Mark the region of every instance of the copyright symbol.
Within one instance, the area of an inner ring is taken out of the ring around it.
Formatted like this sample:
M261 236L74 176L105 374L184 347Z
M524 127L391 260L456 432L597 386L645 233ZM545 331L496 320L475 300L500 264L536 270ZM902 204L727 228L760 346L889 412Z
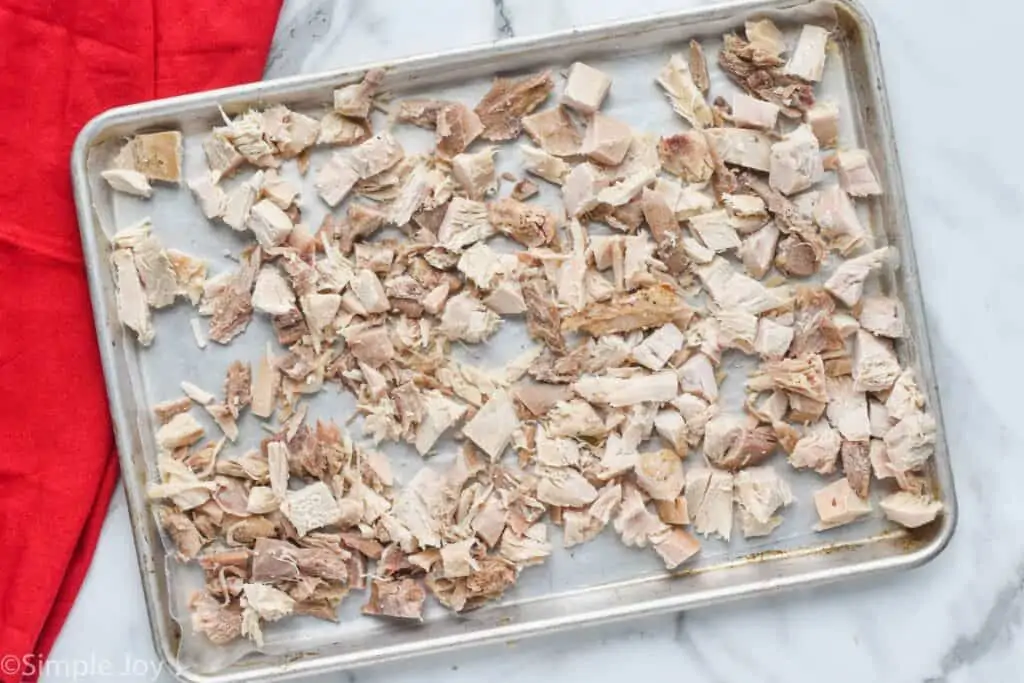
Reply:
M0 657L0 673L7 675L12 675L18 673L20 670L22 662L20 658L11 654Z

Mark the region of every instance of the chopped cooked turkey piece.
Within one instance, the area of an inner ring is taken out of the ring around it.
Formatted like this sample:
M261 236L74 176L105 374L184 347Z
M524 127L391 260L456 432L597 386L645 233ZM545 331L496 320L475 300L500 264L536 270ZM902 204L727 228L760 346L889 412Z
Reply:
M321 480L297 490L288 491L282 504L281 508L285 515L295 528L299 537L305 536L309 532L322 527L334 524L341 517L341 510L329 487Z
M251 389L251 409L253 414L262 418L269 418L274 409L275 397L279 380L278 373L269 349L262 357L256 367Z
M721 308L732 309L742 309L758 314L780 307L787 303L787 295L783 290L769 289L759 282L736 271L727 260L719 257L714 259L710 264L696 269L698 276L711 297Z
M343 116L361 119L368 119L372 106L372 99L377 92L383 81L385 73L380 69L370 69L360 82L347 85L335 90L333 94L333 110Z
M459 251L476 242L487 238L495 234L495 228L490 222L488 216L488 207L483 203L455 196L449 204L443 220L438 230L438 241L440 245L451 251Z
M770 19L746 20L744 28L746 37L751 49L769 58L777 58L787 50L787 46L783 34Z
M496 332L501 323L500 317L486 307L479 299L468 293L463 292L450 299L445 307L438 330L441 335L452 341L460 340L475 344L481 342Z
M331 110L320 119L318 135L316 141L317 145L353 146L361 143L368 139L372 133L369 120L360 120L347 118Z
M609 207L622 207L627 205L639 195L644 188L656 179L657 173L657 167L648 167L626 176L610 185L599 190L597 197L598 203Z
M360 177L358 173L353 167L347 157L339 152L335 152L317 171L315 182L315 186L321 198L332 208L336 207L350 192Z
M864 197L881 195L883 191L878 179L878 174L874 169L874 165L868 152L862 149L850 149L837 152L837 161L839 184L849 195L856 197Z
M496 313L503 316L510 315L519 315L526 312L527 308L520 284L509 279L503 279L491 291L484 300L484 304Z
M472 554L472 549L476 542L472 537L461 541L448 543L441 548L440 553L443 575L447 578L458 578L470 576L479 566Z
M592 114L599 109L611 86L611 78L601 71L581 62L575 62L570 68L562 95L561 101L564 105L584 114Z
M499 279L505 272L506 267L500 255L483 242L478 242L470 247L461 255L457 264L457 269L471 282L483 290L492 290Z
M640 375L628 378L586 375L571 385L575 392L591 403L620 407L649 402L659 403L669 401L678 394L678 381L674 371L664 371L648 375Z
M367 179L382 173L393 167L403 159L405 155L403 148L391 134L386 132L375 135L352 150L348 157L348 163L360 179Z
M513 200L522 201L531 198L539 193L539 187L528 179L524 178L515 183L510 195Z
M134 136L121 148L113 162L113 168L134 171L140 173L148 179L172 183L179 183L181 179L182 157L182 134L176 130Z
M490 396L488 401L462 429L464 435L472 441L491 458L492 462L497 462L511 440L513 432L520 427L513 402L507 391L501 390Z
M525 131L538 147L548 153L558 156L569 156L578 154L582 139L573 121L561 107L556 107L524 117L522 123Z
M735 229L732 225L727 211L723 209L692 217L688 220L690 227L707 247L717 253L741 247L741 241Z
M295 158L316 142L319 132L319 122L315 119L300 113L292 111L281 105L277 105L266 110L262 113L264 134L267 139L275 145L277 153L283 158L288 159Z
M806 239L795 234L789 234L778 244L775 265L778 270L789 277L810 277L820 270L822 260L825 254L825 248L820 238L812 234Z
M546 71L518 79L496 78L491 88L474 109L483 125L482 138L491 141L506 141L518 137L522 129L522 117L532 112L545 101L554 86L550 72Z
M415 579L407 577L403 578L387 579L377 576L370 581L370 598L362 608L362 613L368 615L390 617L400 619L422 621L422 613L426 592L420 582Z
M492 226L505 235L528 247L538 247L547 244L553 240L558 226L558 221L555 215L542 207L523 203L512 199L505 198L491 202L488 206L488 218Z
M435 125L436 147L439 156L443 158L451 158L465 151L472 142L484 132L484 125L477 113L460 103L450 102L443 105L438 111Z
M718 340L722 349L736 348L748 354L755 354L755 344L758 328L758 316L741 309L723 309L714 314L719 326Z
M245 159L225 136L223 129L214 129L210 136L203 140L202 146L212 180L215 184L223 178L232 174L244 163Z
M868 415L866 395L855 388L853 379L847 376L826 378L826 386L828 397L828 403L826 413L830 422L846 440L856 442L867 442L870 438L870 425Z
M748 538L768 535L783 522L776 512L793 502L792 492L785 480L781 478L775 469L769 466L748 468L736 474L734 482L734 493L739 513L740 524L744 537Z
M942 503L926 496L903 491L882 498L879 502L879 506L888 519L907 528L918 528L933 521L944 508Z
M195 196L205 217L209 219L219 218L223 216L227 209L227 194L215 183L211 174L207 173L194 180L188 182L188 186Z
M547 525L543 523L538 523L529 527L521 534L514 532L511 528L504 530L498 552L502 557L514 563L519 567L523 567L542 563L551 553L551 546L548 540Z
M173 304L179 288L175 272L168 256L155 236L151 235L144 238L132 247L136 267L144 288L149 305L154 308L162 308Z
M819 420L808 427L796 443L795 447L789 455L789 461L792 466L798 469L809 468L823 475L829 474L835 471L837 458L841 447L841 436L824 420Z
M870 333L860 329L857 333L854 350L852 373L855 387L858 391L884 391L890 388L900 375L901 371L896 355L889 340L878 338Z
M771 130L775 128L780 110L778 105L758 99L742 93L734 93L732 101L732 120L739 127L763 130Z
M237 231L244 230L250 214L251 209L262 187L263 181L263 171L258 171L249 179L237 185L226 193L225 197L224 210L220 219L228 226Z
M369 313L380 313L388 311L391 306L383 286L377 274L370 270L363 269L356 272L349 285L351 290L365 311Z
M710 179L714 169L711 157L707 137L699 130L693 130L660 138L657 148L659 159L664 170L690 183L703 183Z
M705 136L715 155L724 163L752 169L757 171L770 172L773 139L763 132L753 130L737 128L709 128L704 131Z
M670 528L647 509L641 494L635 487L628 485L623 487L623 493L618 513L614 520L614 527L625 545L635 547L646 547L654 536L662 534Z
M673 409L666 409L658 412L654 420L654 426L657 433L663 440L671 446L678 456L683 457L688 453L689 431L686 421L679 412Z
M829 31L821 27L809 24L803 26L796 47L784 69L784 73L809 82L817 82L821 80L825 62L826 48L829 36Z
M205 432L203 428L190 413L183 413L176 415L158 429L156 433L156 442L162 450L169 452L179 448L192 445L201 439Z
M599 205L598 194L606 185L607 181L603 179L597 168L587 162L576 166L565 176L562 186L562 196L566 211L571 217L578 217L589 212Z
M818 401L796 393L788 394L790 409L788 417L790 421L799 423L806 424L819 420L825 412L827 404L823 401Z
M685 327L692 313L682 296L667 285L653 285L628 294L617 294L610 301L592 304L585 309L566 318L562 327L567 331L583 331L595 337L661 326L670 322Z
M928 413L914 412L893 425L884 436L886 451L891 468L897 473L904 473L920 469L933 454L936 440L936 422Z
M814 495L814 503L821 522L815 526L816 530L821 531L848 524L870 513L872 509L870 503L857 496L847 479L842 478L818 490Z
M880 480L896 477L896 474L892 468L884 441L874 437L869 444L868 456L871 467L875 477Z
M710 88L710 79L705 55L702 46L697 40L691 39L689 43L688 56L688 63L691 75L695 84L700 91L706 96Z
M666 568L670 570L675 569L700 551L699 541L683 529L668 529L651 535L652 546L665 563Z
M496 152L494 147L487 147L476 153L464 153L454 156L452 160L452 174L469 198L478 201L483 199L485 195L494 193L497 188L494 159Z
M872 468L869 451L869 445L867 441L860 442L844 441L841 447L840 456L843 471L846 478L850 483L851 487L860 498L867 499L869 490Z
M101 172L101 176L113 190L130 195L148 198L152 196L152 188L146 176L139 171L127 169L111 169Z
M786 195L790 195L807 189L823 178L824 171L819 152L818 142L809 125L804 124L785 136L783 140L775 143L771 146L770 159L769 183L772 188Z
M532 277L522 281L521 286L526 309L526 320L529 333L532 337L541 341L556 354L564 354L566 350L565 341L561 333L562 320L557 307L554 303L546 280L540 277Z
M259 647L263 645L263 637L260 627L260 621L274 622L293 613L295 608L296 601L286 593L269 585L256 583L247 583L242 586L243 594L241 602L243 609L242 634L251 636Z
M825 289L843 303L852 308L860 301L863 293L864 283L870 273L882 267L887 261L896 262L896 250L892 247L884 247L845 261L837 268L824 284Z
M289 217L282 209L269 199L263 199L255 204L251 209L247 223L260 245L266 249L277 247L285 242L295 227Z
M824 149L835 147L838 141L839 131L839 107L837 103L830 101L819 101L806 111L805 120L818 140L820 147Z
M888 410L884 404L874 399L869 399L868 404L870 431L873 438L881 439L890 428L892 423L890 422Z
M734 477L731 473L705 468L692 468L686 472L685 497L695 531L705 536L716 534L728 541L731 535L732 527L733 488Z
M745 405L748 412L762 422L772 425L783 419L789 407L789 399L784 391L772 391L769 395L758 403L758 394L749 395Z
M552 406L545 416L547 420L547 433L554 437L602 437L607 431L605 424L594 408L587 402L577 399L563 400Z
M540 502L561 507L580 507L591 503L598 497L598 492L594 487L584 476L574 469L565 467L545 467L538 470L539 480L537 484L536 497Z
M682 348L685 342L685 338L681 331L673 323L667 323L654 331L642 342L633 349L632 354L633 360L653 371L661 370L672 356Z
M578 154L587 156L592 160L601 164L613 166L622 163L633 141L633 132L629 125L619 120L607 116L598 112L594 114L590 121L581 144L578 150Z
M177 551L176 555L179 560L185 562L195 559L201 551L203 546L207 542L189 517L178 511L163 507L158 508L157 515L161 525L174 542Z
M759 321L757 334L754 344L754 349L763 359L777 361L782 360L790 347L794 336L793 327L782 325L768 318L763 318Z
M704 453L709 462L717 468L734 471L763 462L773 453L777 444L777 440L772 429L767 426L758 426L756 420L747 415L729 414L721 414L713 417L706 423L704 438Z
M250 110L233 119L223 130L225 136L248 162L258 167L266 168L279 166L280 162L275 156L276 150L265 137L264 120L262 113L255 110Z
M924 408L925 399L916 382L913 369L908 368L903 370L893 385L888 397L884 404L884 410L887 421L898 422L917 413Z
M894 298L883 296L868 296L863 298L858 316L859 323L864 329L876 335L891 338L899 338L905 335L903 307L900 301Z
M112 255L116 288L116 297L118 316L121 322L135 332L140 343L144 346L151 344L155 334L149 304L131 251L127 249L115 249Z
M679 379L680 387L683 392L694 394L712 403L718 400L718 388L714 368L709 358L701 352L690 357L679 369Z
M821 356L813 353L797 358L789 358L778 361L766 361L759 372L751 374L747 384L748 390L763 391L775 388L803 396L812 400L823 403L829 400L826 391L824 366Z
M191 623L193 632L203 634L213 645L225 645L242 636L243 624L243 618L242 611L238 604L232 602L225 605L221 601L205 592L195 592L189 602L189 608L191 612Z
M153 411L158 420L161 424L165 424L178 414L186 412L191 409L192 403L191 399L187 397L183 397L178 399L173 399L161 402L153 406Z
M679 456L671 450L662 450L658 451L640 453L634 471L638 486L654 500L666 501L675 500L682 492L685 480L682 462Z
M690 521L687 505L685 497L681 496L671 501L655 501L655 505L659 518L666 524L682 526L689 525Z
M673 207L668 203L664 194L646 187L642 189L641 202L641 209L657 245L656 254L671 274L678 275L684 272L690 262L686 250L683 233L675 216Z
M701 129L711 127L714 123L714 118L712 112L694 78L686 59L679 53L671 55L669 62L661 69L656 82L663 88L675 112L696 128Z
M431 390L423 392L424 415L415 434L415 446L420 455L426 455L445 431L456 423L466 413L466 406L445 396L439 392Z
M813 211L814 220L820 228L822 236L830 240L843 255L847 255L870 240L866 230L860 222L853 203L843 189L837 185L833 185L821 190Z
M395 119L401 123L409 123L427 129L432 129L436 126L441 109L453 103L445 100L412 98L398 102L399 106L395 114Z
M554 184L561 185L570 171L570 165L563 160L544 151L533 147L527 144L519 145L524 170Z

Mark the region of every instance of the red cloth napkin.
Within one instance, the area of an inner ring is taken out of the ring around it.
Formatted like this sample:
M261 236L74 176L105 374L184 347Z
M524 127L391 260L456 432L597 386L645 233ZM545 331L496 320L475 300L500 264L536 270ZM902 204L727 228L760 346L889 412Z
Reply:
M76 134L91 117L113 106L260 79L282 0L161 0L126 2L115 0L0 0L0 285L0 670L0 682L29 678L51 648L84 578L118 473L111 428L83 264L69 176L69 155ZM10 654L31 665L13 671Z

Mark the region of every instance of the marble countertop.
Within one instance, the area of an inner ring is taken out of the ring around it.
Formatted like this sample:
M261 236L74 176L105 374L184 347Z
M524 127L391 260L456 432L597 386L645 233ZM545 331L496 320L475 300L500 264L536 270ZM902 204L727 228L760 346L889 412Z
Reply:
M1012 132L1021 95L1007 83L1024 15L1024 5L1004 0L974 0L968 8L955 0L921 3L862 0L876 22L884 59L961 511L959 528L948 550L928 565L910 572L716 608L346 673L345 680L368 683L584 680L590 683L664 678L666 671L690 681L997 681L1017 680L1024 657L1024 637L1020 633L1024 564L1018 477L1024 477L1024 423L1016 413L1023 374L1012 353L1024 343L1022 233L1024 172L1019 163L1024 145ZM286 0L266 71L267 77L304 73L674 9L700 0L431 0L429 7L407 0ZM95 660L112 662L155 661L122 492L117 491L91 571L51 658L62 661ZM150 672L134 679L155 680Z

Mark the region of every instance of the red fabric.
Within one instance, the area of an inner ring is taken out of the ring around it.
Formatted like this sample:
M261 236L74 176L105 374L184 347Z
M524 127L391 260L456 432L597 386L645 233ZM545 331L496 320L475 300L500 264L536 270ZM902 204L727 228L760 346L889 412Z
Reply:
M282 0L150 0L0 0L0 160L0 396L0 656L46 657L73 602L92 555L117 474L113 440L81 254L69 176L69 153L77 132L91 117L112 106L259 79ZM1 660L0 682L18 681L21 676Z

